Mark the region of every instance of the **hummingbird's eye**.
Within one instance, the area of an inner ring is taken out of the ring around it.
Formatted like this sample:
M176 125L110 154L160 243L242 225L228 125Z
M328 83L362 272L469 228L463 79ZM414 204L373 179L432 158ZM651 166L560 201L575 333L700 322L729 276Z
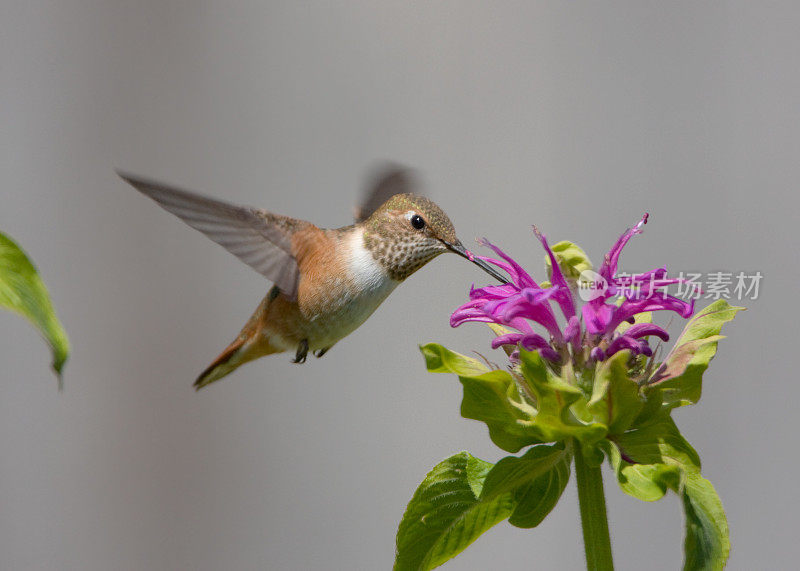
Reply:
M422 230L426 224L424 219L418 214L411 215L410 222L412 227L418 230Z

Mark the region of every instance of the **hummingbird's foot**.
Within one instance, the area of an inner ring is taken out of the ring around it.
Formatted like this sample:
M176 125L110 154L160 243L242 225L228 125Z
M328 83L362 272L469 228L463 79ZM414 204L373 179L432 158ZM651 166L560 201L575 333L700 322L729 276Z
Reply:
M318 358L322 357L330 348L331 347L325 347L327 348L320 349L314 352L315 357Z
M301 340L297 350L295 358L292 362L295 363L305 363L309 349L308 339Z

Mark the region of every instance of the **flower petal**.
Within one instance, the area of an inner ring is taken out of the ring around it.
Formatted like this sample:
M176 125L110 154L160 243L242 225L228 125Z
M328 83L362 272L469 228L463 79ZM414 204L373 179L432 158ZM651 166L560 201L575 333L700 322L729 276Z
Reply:
M542 357L551 361L556 362L560 362L561 358L560 354L550 347L544 347L538 350L538 351Z
M475 308L460 308L453 312L450 318L450 323L451 327L456 327L466 322L474 321L477 322L493 322L495 320L479 309Z
M517 345L522 337L523 339L523 334L517 333L510 333L508 334L504 334L496 337L492 340L491 345L492 349L495 349L503 345Z
M559 341L563 341L563 336L557 321L549 304L545 302L535 303L531 303L522 297L518 296L509 300L502 312L498 311L495 315L499 317L501 323L506 323L516 318L524 318L542 325L551 335Z
M539 287L533 279L517 262L503 252L500 248L493 245L485 238L478 241L480 244L490 248L499 256L505 260L505 263L489 258L478 257L503 269L512 277L512 281L519 287Z
M644 355L650 358L653 354L653 352L646 340L640 340L639 343L640 344L639 353Z
M520 344L525 350L543 349L551 347L548 342L541 336L533 333L524 335L520 340Z
M621 350L627 349L631 350L634 354L638 354L640 351L640 346L639 342L625 335L621 335L614 339L609 345L605 352L607 357L609 357Z
M549 245L545 235L540 232L536 226L533 226L534 233L540 241L548 256L551 264L551 282L554 287L549 289L554 289L553 297L559 305L566 319L569 319L576 315L576 311L574 299L568 283L562 272L555 255Z
M624 335L634 339L638 339L645 336L655 335L665 341L669 341L669 333L661 327L651 323L640 323L632 326L625 331Z
M580 322L577 316L572 316L568 321L567 325L564 331L564 336L565 342L569 343L578 340L580 336Z
M599 298L582 306L582 313L587 332L594 334L605 334L608 329L616 308L613 306L605 303Z
M646 299L636 300L625 299L622 303L616 310L613 317L609 323L607 331L609 333L616 329L619 324L639 313L653 311L669 310L678 313L682 318L687 318L692 315L694 308L694 300L687 301L668 295L659 292Z
M642 232L641 227L648 222L648 213L645 213L640 221L632 228L627 230L615 243L606 255L603 263L599 271L600 275L608 280L612 280L617 271L618 261L623 248L634 235Z
M606 356L603 350L599 347L594 347L590 353L591 358L596 361L602 361L606 359Z

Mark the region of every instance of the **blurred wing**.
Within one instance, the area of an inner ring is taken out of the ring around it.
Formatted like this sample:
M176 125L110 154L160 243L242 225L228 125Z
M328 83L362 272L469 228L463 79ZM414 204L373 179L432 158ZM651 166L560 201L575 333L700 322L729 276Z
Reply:
M356 208L355 217L357 223L365 220L390 198L396 194L413 193L418 194L416 178L411 170L403 167L392 165L381 169L371 181L367 188L360 206Z
M135 188L155 201L162 207L228 250L254 269L276 284L281 291L292 299L296 299L299 276L299 269L291 249L291 234L309 223L251 208L234 205L125 173L118 172L119 176Z

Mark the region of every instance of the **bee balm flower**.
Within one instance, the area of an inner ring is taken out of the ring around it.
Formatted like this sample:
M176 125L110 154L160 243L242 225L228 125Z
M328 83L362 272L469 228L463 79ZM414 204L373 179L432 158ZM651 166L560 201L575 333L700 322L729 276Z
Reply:
M505 271L511 278L507 284L471 289L468 301L453 312L450 322L453 328L468 321L493 323L516 330L497 336L492 343L493 348L515 344L527 350L536 350L546 359L556 362L572 359L584 363L604 360L620 350L627 349L635 355L652 356L652 351L647 338L656 337L667 342L669 336L665 329L652 323L636 323L636 316L645 313L664 310L674 311L685 319L693 314L693 301L688 302L667 294L665 288L682 280L667 277L666 268L659 268L637 275L618 275L619 257L624 247L633 236L640 233L648 218L646 213L637 225L623 233L605 256L598 273L592 273L600 286L580 308L579 296L560 268L557 258L543 234L534 229L547 255L552 272L550 283L543 288L515 260L484 239L483 244L493 250L500 259L481 257L485 261ZM626 322L633 325L621 327ZM533 326L539 325L539 333Z

